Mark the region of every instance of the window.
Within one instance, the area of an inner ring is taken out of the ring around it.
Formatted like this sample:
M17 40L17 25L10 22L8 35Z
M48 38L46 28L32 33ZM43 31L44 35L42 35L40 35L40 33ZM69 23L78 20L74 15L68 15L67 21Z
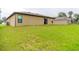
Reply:
M18 16L18 23L22 23L23 16Z

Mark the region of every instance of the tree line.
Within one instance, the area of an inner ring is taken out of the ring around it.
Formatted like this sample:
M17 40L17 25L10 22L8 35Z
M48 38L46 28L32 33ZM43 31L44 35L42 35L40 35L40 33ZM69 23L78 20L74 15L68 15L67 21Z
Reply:
M58 13L58 17L67 17L71 18L71 23L79 23L79 14L72 12L74 11L69 11L67 14L69 15L67 16L65 12L60 12Z
M2 19L0 19L0 24L2 24L2 22L6 22L7 18L6 20L6 17L2 17Z

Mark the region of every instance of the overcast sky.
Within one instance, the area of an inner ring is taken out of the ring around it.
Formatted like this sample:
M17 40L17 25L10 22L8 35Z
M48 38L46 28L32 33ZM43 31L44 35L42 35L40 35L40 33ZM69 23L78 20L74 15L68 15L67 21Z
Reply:
M29 12L37 13L41 14L54 17L58 15L57 14L60 12L64 12L67 13L69 11L73 11L75 13L79 13L79 8L10 8L12 9L8 8L4 8L0 9L2 10L2 18L4 16L8 17L11 13L18 11L21 12L19 11L23 12L21 11L26 12L24 11Z

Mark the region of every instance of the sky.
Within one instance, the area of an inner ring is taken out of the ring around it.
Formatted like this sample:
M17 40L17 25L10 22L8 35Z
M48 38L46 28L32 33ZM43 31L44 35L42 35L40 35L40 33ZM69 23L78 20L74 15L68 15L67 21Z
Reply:
M79 8L1 8L2 13L1 14L2 17L8 17L11 13L16 12L21 12L19 11L24 12L28 12L37 13L48 16L55 17L56 17L59 12L63 12L68 13L68 11L73 11L75 13L79 13Z
M73 11L75 13L79 13L79 1L73 0L60 0L62 1L58 0L1 0L0 3L1 11L2 9L2 15L1 13L2 17L5 16L7 17L12 13L16 11L22 11L26 12L24 11L29 12L38 13L43 14L49 16L56 17L59 12L66 12L67 13L69 11Z

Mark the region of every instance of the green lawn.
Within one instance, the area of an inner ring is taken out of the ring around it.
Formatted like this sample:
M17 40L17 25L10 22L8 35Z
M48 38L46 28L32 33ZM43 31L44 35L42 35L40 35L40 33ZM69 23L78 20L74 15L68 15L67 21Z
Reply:
M20 50L32 50L36 51L40 50L44 51L43 50L47 51L50 50L62 51L61 50L65 51L66 50L79 50L79 25L44 25L42 26L30 26L16 27L2 26L0 26L0 50L4 51L5 50L13 51Z

